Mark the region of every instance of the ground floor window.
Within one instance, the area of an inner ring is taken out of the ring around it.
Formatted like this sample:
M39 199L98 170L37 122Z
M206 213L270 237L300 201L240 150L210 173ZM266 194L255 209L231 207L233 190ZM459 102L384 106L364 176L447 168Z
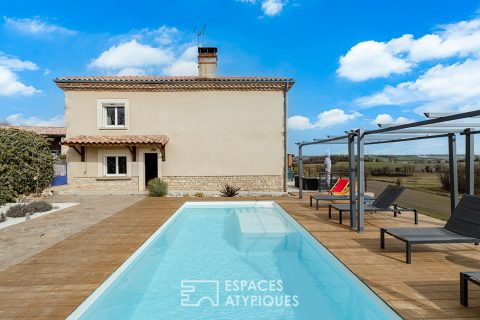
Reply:
M127 160L126 156L106 156L104 162L104 169L105 175L109 176L126 175L127 173Z

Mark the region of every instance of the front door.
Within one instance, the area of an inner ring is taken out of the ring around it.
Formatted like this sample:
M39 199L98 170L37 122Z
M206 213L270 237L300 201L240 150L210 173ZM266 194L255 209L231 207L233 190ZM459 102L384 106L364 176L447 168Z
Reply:
M156 153L145 153L145 185L147 185L149 180L158 177L158 154Z

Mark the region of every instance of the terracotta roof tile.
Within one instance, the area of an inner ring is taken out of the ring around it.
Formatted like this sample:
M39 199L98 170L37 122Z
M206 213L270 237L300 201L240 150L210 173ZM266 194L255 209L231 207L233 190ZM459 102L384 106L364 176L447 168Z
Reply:
M169 138L164 135L133 135L111 136L82 136L84 135L65 139L60 144L67 145L164 145L168 142Z
M215 77L209 78L194 76L69 76L67 77L60 77L55 79L55 82L223 82L283 82L288 81L293 83L295 79L282 77Z
M39 126L22 126L4 125L0 125L0 128L12 128L27 131L36 133L41 135L52 136L65 136L66 134L66 129L65 127L61 127Z
M273 77L220 77L206 78L195 76L186 77L144 76L70 76L68 77L61 77L54 80L58 87L67 91L104 91L102 90L111 91L207 91L211 90L238 91L283 91L287 85L287 90L290 90L296 80L291 78Z

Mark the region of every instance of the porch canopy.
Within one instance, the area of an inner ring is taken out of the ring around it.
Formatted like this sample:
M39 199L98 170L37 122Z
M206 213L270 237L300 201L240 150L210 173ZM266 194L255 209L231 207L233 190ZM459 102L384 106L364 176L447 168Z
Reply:
M378 124L379 129L365 130L361 128L345 131L345 135L337 136L329 136L325 139L316 139L297 143L299 150L298 154L299 160L299 198L303 198L302 165L302 150L304 146L323 144L345 144L348 150L350 187L350 221L351 227L359 232L364 232L364 149L365 145L381 144L440 138L448 138L449 172L451 184L450 191L451 208L452 213L458 202L458 176L456 142L457 134L465 136L466 191L469 194L474 194L474 135L480 133L480 109L468 112L460 113L425 113L427 120L402 124Z
M79 153L81 157L81 161L85 163L85 148L88 146L122 146L126 147L130 150L132 157L132 161L136 162L136 150L137 146L155 146L159 148L162 156L162 161L165 161L165 146L170 139L164 135L133 135L111 136L86 136L82 135L62 140L61 144L71 147Z

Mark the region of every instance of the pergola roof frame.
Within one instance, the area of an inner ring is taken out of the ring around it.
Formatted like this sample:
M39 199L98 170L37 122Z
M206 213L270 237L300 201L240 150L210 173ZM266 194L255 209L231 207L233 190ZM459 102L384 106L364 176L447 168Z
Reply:
M474 194L474 134L480 133L480 130L473 130L471 124L466 123L464 129L454 129L437 125L445 122L476 117L480 117L480 110L451 114L424 114L430 119L365 131L362 128L346 131L347 135L297 143L299 150L299 198L303 199L303 182L302 149L306 145L325 144L348 144L350 190L350 214L351 227L359 232L364 232L364 145L412 141L447 137L449 146L449 159L451 188L450 193L452 213L458 201L458 174L456 144L456 134L466 135L466 151L467 193ZM425 134L420 136L387 139L375 141L375 134L396 134L406 133ZM359 187L355 194L355 183ZM355 156L355 143L357 147L357 153ZM355 174L358 174L358 180L355 180ZM424 130L415 129L423 126ZM463 128L459 125L454 128Z

